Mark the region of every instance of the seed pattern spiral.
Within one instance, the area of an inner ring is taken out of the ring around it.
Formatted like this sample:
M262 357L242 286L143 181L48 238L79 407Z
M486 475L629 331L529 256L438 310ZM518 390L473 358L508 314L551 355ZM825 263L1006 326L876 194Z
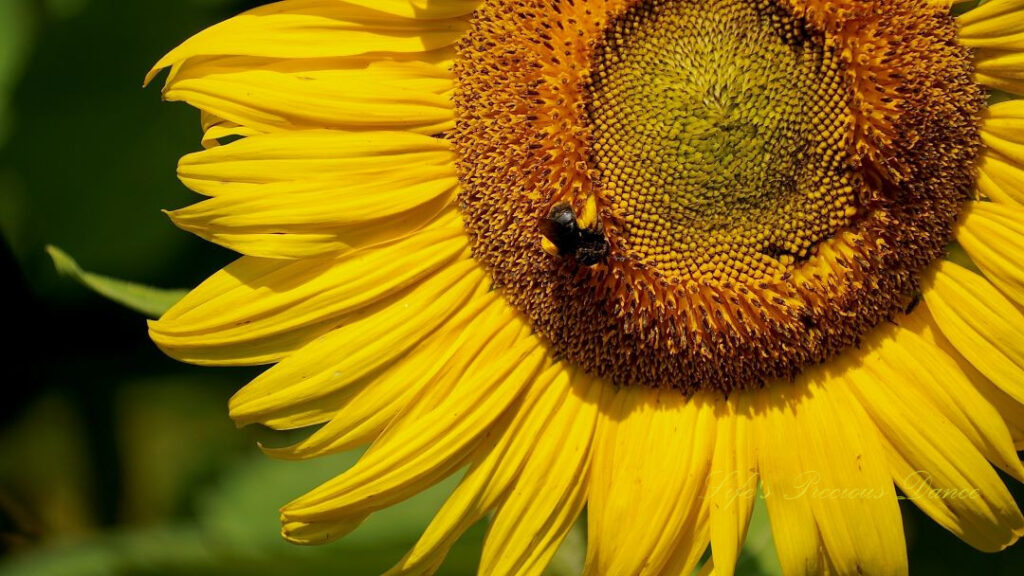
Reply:
M490 272L494 285L549 342L556 354L616 384L725 392L759 386L794 374L856 345L867 330L895 317L913 301L923 269L942 256L961 206L972 196L979 118L986 94L973 80L969 51L958 44L952 18L923 0L486 0L477 11L454 60L456 128L447 134L459 156L459 205L475 258ZM552 245L547 228L556 212L602 249L581 259Z

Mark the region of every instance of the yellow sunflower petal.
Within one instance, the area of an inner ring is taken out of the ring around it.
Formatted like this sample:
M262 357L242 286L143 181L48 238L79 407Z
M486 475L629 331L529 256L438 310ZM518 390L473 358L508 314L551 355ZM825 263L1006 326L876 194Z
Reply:
M997 412L1008 428L1016 449L1020 450L1024 443L1024 404L1019 403L996 386L956 350L955 346L944 336L932 317L926 306L918 306L911 314L900 317L897 323L904 329L909 330L945 352L957 365L974 387ZM972 416L972 420L977 421L980 417Z
M351 181L346 183L325 180L265 184L242 191L222 194L168 214L177 226L203 237L211 238L217 233L284 234L337 230L340 237L351 234L353 247L368 242L363 236L394 237L388 230L391 223L408 216L427 221L448 205L456 190L457 180L450 166L423 167L418 170L404 170L368 181Z
M486 449L477 449L482 455L477 457L457 487L432 519L426 530L417 542L396 565L386 572L383 576L424 576L436 574L446 556L465 531L483 519L492 507L497 497L491 489L493 476L500 471L500 454L490 446Z
M1020 0L990 0L961 15L957 18L960 29L960 39L966 45L973 47L991 47L1001 49L1024 49L1024 1Z
M939 8L948 9L955 5L967 2L973 0L927 0L928 4Z
M562 403L549 422L543 434L539 436L509 491L502 500L495 514L486 538L479 570L484 575L541 575L586 504L592 443L601 395L606 385L581 373L576 373L572 377Z
M400 573L432 574L458 536L481 517L490 508L518 470L516 465L501 467L490 455L496 444L504 447L497 450L502 454L509 448L509 441L517 442L534 438L515 435L508 423L509 418L505 415L499 417L481 439L473 455L466 458L476 463L448 501L470 507L482 498L487 503L485 508L454 534L449 529L438 542L429 542L428 551L410 561ZM477 356L478 347L464 346L469 338L461 338L456 343L454 360L449 349L444 356L433 358L434 368L414 377L420 380L411 385L404 383L413 390L411 401L435 404L437 400L452 391L465 372L464 364ZM300 544L322 543L340 538L357 527L373 513L371 509L341 515L339 519L294 519L282 513L282 533L287 540ZM497 320L493 314L482 314L480 322L491 322L492 336L487 342L493 348L486 353L508 349L517 337L526 334L521 325L510 326ZM536 378L534 387L526 395L512 425L520 424L526 409L533 406L537 395L546 389L560 371L551 368ZM459 515L461 510L442 509L432 523L431 527L440 522L466 520L466 514ZM423 485L410 487L406 497L424 488L452 470L439 463L433 478L425 480ZM403 415L412 426L420 425L418 418L424 411L422 404L408 406ZM516 313L498 299L494 299L497 313L513 319ZM371 450L387 450L388 439L380 439ZM392 426L389 438L395 438L394 430L402 427L400 423ZM479 469L482 463L487 468L481 473ZM397 441L400 450L403 441L400 437ZM461 512L468 513L463 507Z
M702 506L698 512L698 516L693 524L689 526L687 531L678 535L676 541L670 544L671 554L666 564L665 574L689 575L694 571L701 558L706 554L709 537L709 510L708 506Z
M695 574L694 576L715 576L720 573L716 570L713 558L709 558L700 568Z
M458 180L451 166L422 166L415 170L402 170L370 182L345 182L320 180L265 184L236 192L225 193L168 214L177 225L187 230L208 234L215 230L241 230L273 228L283 231L293 228L299 230L350 226L398 215L437 201L449 202Z
M437 95L449 92L454 88L452 71L454 48L429 52L406 55L394 55L386 59L375 56L310 59L286 59L243 56L206 56L188 60L175 69L164 89L165 93L197 80L214 79L225 82L245 83L247 78L279 77L286 82L298 79L310 84L322 84L329 86L340 84L361 84L378 86L392 90L414 90ZM201 111L201 117L207 125L210 118L227 119L209 111ZM246 73L262 70L263 75L251 76Z
M1000 291L1020 306L1024 306L1024 207L983 202L972 202L965 211L956 238L977 266Z
M546 360L546 351L535 336L520 329L520 336L511 343L504 338L494 340L470 367L466 374L480 374L479 378L463 376L453 389L442 395L424 396L410 403L409 409L390 426L352 469L287 505L282 512L289 521L313 522L332 522L372 512L404 500L449 475L464 463L478 441L538 376Z
M169 101L184 101L197 108L243 126L259 131L269 131L324 128L363 130L408 130L428 135L439 133L453 126L454 115L448 94L453 87L449 71L444 67L421 61L375 61L369 63L351 60L283 61L258 61L244 57L190 60L177 69L164 88L164 98Z
M258 130L221 119L217 119L217 121L207 125L204 123L204 132L201 140L201 144L204 149L215 148L221 146L220 140L241 137L248 137L260 134Z
M957 18L960 26L959 41L963 44L975 49L975 64L978 81L990 87L1020 94L1024 92L1024 15L1024 3L1020 0L990 0L967 12Z
M466 475L435 517L417 543L387 575L433 574L459 536L493 509L515 480L539 439L545 435L548 425L562 407L572 386L569 370L563 364L555 364L529 386L509 425L497 428L498 433L483 442Z
M991 105L984 113L981 128L981 134L987 145L990 141L996 144L988 146L1009 157L1024 157L1024 133L1024 101L1018 100L1008 100Z
M974 383L978 390L985 398L999 413L1006 425L1013 441L1014 448L1018 451L1024 450L1024 404L1020 403L985 379L982 384ZM1018 478L1024 483L1024 479Z
M756 435L758 442L758 465L777 554L784 573L788 575L818 574L822 572L821 556L822 542L809 499L799 497L801 488L806 482L806 472L795 448L803 442L793 405L795 399L788 402L778 396L774 398L767 394L756 394L754 407Z
M1024 519L1000 478L966 436L943 415L920 410L930 402L915 386L895 385L907 380L907 366L918 350L908 350L891 338L866 353L862 368L848 371L851 389L879 428L893 478L904 494L937 522L974 547L987 551L1001 550L1016 540L1024 526Z
M1024 53L979 49L975 54L976 68L976 78L978 82L991 88L1017 94L1024 94Z
M450 204L456 193L456 179L448 174L449 167L426 169L411 180L392 182L395 188L381 188L382 182L336 184L324 181L293 182L263 184L254 191L221 195L169 214L178 226L208 240L240 253L261 258L296 259L333 256L407 236L425 227L459 226L458 215ZM374 201L380 198L380 212L374 212Z
M1024 315L984 278L952 262L944 261L938 265L933 278L924 288L924 301L937 324L956 349L996 385L1020 403L1024 403Z
M863 410L847 390L840 385L837 390L829 393L822 403L813 403L806 432L813 436L814 430L819 432L812 444L816 449L813 461L818 462L822 471L822 486L835 486L834 492L823 494L812 502L827 556L837 574L908 574L908 563L901 515L895 489L885 464L884 453L877 431ZM830 424L835 432L820 434L821 430L829 430ZM847 522L834 522L836 517L843 518ZM873 526L866 534L862 526Z
M977 183L980 192L986 197L996 202L1016 204L1024 204L1024 109L1023 102L1019 100L1008 100L991 106L985 113L982 125L981 136L986 147L981 158Z
M1020 128L1021 120L1020 116L1021 108L1018 104L1019 100L1011 100L993 106L985 120L981 133L982 140L985 144L985 155L1010 162L1019 167L1024 162L1024 145L1021 141Z
M900 330L892 333L892 338L906 350L915 351L906 361L898 359L905 371L907 385L915 386L927 400L931 408L954 424L988 460L1012 476L1024 482L1024 469L1015 451L1014 440L1007 419L1024 423L1017 414L1024 416L1024 406L1012 401L956 351L935 325L926 306L919 306L912 314L899 319ZM1017 409L1005 403L1008 399Z
M492 340L514 320L515 314L496 294L488 293L460 310L419 347L384 368L381 374L372 374L360 382L347 387L326 399L317 399L316 403L329 402L331 407L329 421L306 439L285 448L264 449L271 456L288 459L311 458L364 445L375 439L418 393L428 386L452 387L461 370L465 370L486 344ZM262 414L260 423L279 428L280 424L305 415L310 407L307 402L296 405L281 404L271 413Z
M810 512L812 527L787 527L775 537L781 560L786 549L784 569L800 573L808 568L813 574L822 552L813 547L819 539L824 554L839 574L906 574L908 569L900 512L893 484L885 466L885 457L874 425L847 390L846 373L850 368L851 358L833 360L828 370L816 369L800 377L791 392L781 394L770 389L761 393L774 414L769 416L775 431L785 427L784 436L765 435L761 450L769 451L769 466L761 468L774 533L775 526L804 518ZM779 462L785 475L781 482L770 477ZM779 500L805 500L804 506ZM796 536L793 544L784 543L790 534ZM782 510L783 518L775 519L774 513ZM873 526L869 532L863 526Z
M591 476L586 574L659 574L681 554L688 558L695 549L697 559L708 545L707 531L696 530L706 504L703 498L705 481L713 454L716 423L714 417L715 400L710 396L700 395L688 400L672 390L657 391L633 387L622 389L605 403L599 427Z
M402 17L428 19L451 18L471 14L484 0L344 0L350 4L365 7Z
M985 152L979 164L979 171L977 177L977 187L981 194L994 202L1018 205L1024 205L1024 169L1020 165L1008 162L1002 157L991 153Z
M302 545L318 545L331 542L351 532L364 522L367 516L360 517L337 522L325 523L309 523L288 521L282 518L282 536L291 543Z
M461 18L471 6L472 2L425 2L420 0L406 8L398 8L394 0L370 8L368 2L356 3L333 0L286 0L251 10L200 32L160 59L147 76L146 82L150 82L159 70L197 56L214 55L254 56L272 58L324 58L375 53L399 53L422 52L453 45L468 28L465 19ZM390 11L380 11L383 6L390 6ZM409 9L417 11L412 18Z
M204 364L256 364L277 361L319 336L333 329L345 317L408 290L466 254L466 239L455 229L442 228L422 233L380 249L371 249L335 260L274 261L243 257L214 275L191 292L157 321L150 323L150 334L154 341L171 356L189 362Z
M306 180L330 180L338 182L382 177L393 171L410 170L419 167L453 166L455 158L448 141L408 132L350 132L331 130L309 130L256 135L221 146L184 156L178 164L178 176L191 190L214 197L221 191L234 192L255 188L262 184Z
M707 495L710 511L710 539L717 573L721 576L731 576L744 543L757 489L757 459L751 421L752 415L751 394L739 394L719 403L716 407L717 430L714 455L708 481Z
M242 254L271 259L293 259L329 257L348 252L356 248L381 241L385 234L377 230L364 230L341 237L337 233L327 232L309 232L284 234L269 232L245 233L216 232L200 235L210 241ZM419 219L411 221L403 221L398 238L423 226Z
M312 401L359 383L361 379L374 374L436 331L447 319L487 288L484 275L471 261L464 261L445 270L398 299L375 305L318 339L304 346L258 377L236 393L229 405L232 417L241 422L259 421L263 415L274 412L281 405Z

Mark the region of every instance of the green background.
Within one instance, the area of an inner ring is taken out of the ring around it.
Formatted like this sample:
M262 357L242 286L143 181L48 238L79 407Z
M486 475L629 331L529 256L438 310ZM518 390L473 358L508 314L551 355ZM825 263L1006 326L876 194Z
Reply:
M5 397L0 403L0 575L217 574L377 574L402 556L442 501L455 479L396 509L384 511L346 540L319 548L296 547L280 541L276 508L352 464L354 453L305 463L276 463L259 454L255 441L287 442L262 430L236 430L226 416L227 397L256 373L246 369L200 369L179 364L161 355L147 339L144 318L99 296L56 272L44 246L60 245L87 270L157 286L190 287L232 259L232 254L175 229L159 210L180 207L195 200L173 177L177 157L199 148L199 114L185 106L162 104L157 86L143 90L140 82L151 64L184 37L256 3L231 0L116 1L112 0L0 0L0 264L3 275L5 341L2 370ZM1024 545L998 555L980 555L936 526L911 506L904 506L912 569L918 574L1024 574ZM778 574L763 509L755 519L740 574ZM442 574L473 574L485 526L478 526L462 540L442 569ZM549 570L553 574L576 574L582 562L583 528L573 533ZM1009 481L1020 502L1024 491Z

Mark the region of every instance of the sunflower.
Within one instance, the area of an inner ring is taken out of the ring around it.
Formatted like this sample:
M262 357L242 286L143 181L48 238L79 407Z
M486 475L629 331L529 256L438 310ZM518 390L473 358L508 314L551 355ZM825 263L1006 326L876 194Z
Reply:
M588 532L586 574L689 574L710 546L715 573L733 574L758 488L763 491L784 573L901 574L909 570L897 493L979 551L1002 551L1024 533L1024 519L996 470L1024 481L1018 449L1024 442L1024 100L1024 21L1024 0L993 0L971 7L932 0L286 0L247 12L200 32L160 60L151 74L170 68L163 96L201 109L204 150L182 158L178 177L205 200L169 214L177 226L242 254L150 325L152 339L173 358L202 365L273 365L230 399L230 416L239 424L311 431L295 445L264 449L274 457L302 460L369 444L357 465L282 508L283 536L299 544L323 543L342 537L373 514L465 469L456 489L393 574L432 573L464 530L489 515L481 574L539 574L585 508Z

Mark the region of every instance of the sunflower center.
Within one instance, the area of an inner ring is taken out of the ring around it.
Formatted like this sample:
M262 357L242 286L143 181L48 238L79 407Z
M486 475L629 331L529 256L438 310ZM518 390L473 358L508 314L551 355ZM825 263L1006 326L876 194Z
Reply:
M460 45L454 67L456 126L448 135L459 155L460 206L475 258L489 271L497 289L548 340L555 354L617 384L728 392L788 378L857 344L866 331L897 316L913 301L923 269L943 255L961 206L973 193L973 163L979 147L978 118L986 95L973 81L970 53L957 43L955 23L946 11L920 0L484 0Z
M833 144L844 139L849 119L841 68L835 54L802 28L801 22L766 1L714 0L707 2L649 0L633 5L609 25L595 55L587 109L593 132L593 156L610 210L622 216L618 243L621 249L670 280L778 277L796 262L806 260L814 247L848 224L857 211L852 171L846 150Z

